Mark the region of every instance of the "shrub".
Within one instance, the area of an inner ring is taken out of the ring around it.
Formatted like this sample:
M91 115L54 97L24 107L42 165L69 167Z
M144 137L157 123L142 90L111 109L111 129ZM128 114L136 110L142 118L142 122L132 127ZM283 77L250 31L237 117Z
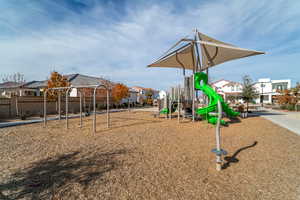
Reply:
M287 107L287 110L292 111L296 110L295 109L295 106L291 104L290 103Z
M287 107L286 105L282 105L281 104L280 109L284 110L288 108Z

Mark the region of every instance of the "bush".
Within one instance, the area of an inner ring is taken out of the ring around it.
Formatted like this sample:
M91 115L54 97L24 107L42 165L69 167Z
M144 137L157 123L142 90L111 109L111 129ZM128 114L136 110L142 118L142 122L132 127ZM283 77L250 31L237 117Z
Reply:
M295 109L295 105L288 104L290 105L287 106L287 110L292 111L296 110Z
M281 104L280 109L285 110L287 109L287 106L286 105L282 105Z
M291 104L286 104L288 105L282 105L281 104L280 109L285 110L291 111L295 111L295 105ZM300 105L297 105L297 109L300 110Z

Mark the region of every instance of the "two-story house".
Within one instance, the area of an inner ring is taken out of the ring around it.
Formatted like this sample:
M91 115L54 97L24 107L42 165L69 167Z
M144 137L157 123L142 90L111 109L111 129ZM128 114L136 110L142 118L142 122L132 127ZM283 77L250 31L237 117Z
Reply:
M255 100L256 103L273 103L276 96L280 94L278 91L279 90L291 89L291 81L290 79L276 80L272 80L269 78L261 78L263 79L259 79L254 85L259 95Z

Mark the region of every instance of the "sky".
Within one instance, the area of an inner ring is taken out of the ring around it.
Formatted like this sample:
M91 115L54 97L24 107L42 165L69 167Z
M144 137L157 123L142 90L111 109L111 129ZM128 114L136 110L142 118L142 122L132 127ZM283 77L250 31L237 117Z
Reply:
M45 80L53 70L63 74L78 73L106 78L116 82L122 82L130 86L136 85L161 89L166 89L173 85L182 84L182 71L178 69L160 68L147 68L146 66L154 61L182 37L193 34L193 29L197 28L201 32L222 41L241 47L266 52L266 54L232 61L219 65L211 69L209 73L212 80L225 79L235 81L241 81L243 75L248 75L255 81L259 78L284 79L291 79L293 84L300 80L300 69L298 60L300 56L300 1L296 0L191 0L180 1L164 0L53 0L0 0L0 77L17 72L24 74L27 81L36 80Z

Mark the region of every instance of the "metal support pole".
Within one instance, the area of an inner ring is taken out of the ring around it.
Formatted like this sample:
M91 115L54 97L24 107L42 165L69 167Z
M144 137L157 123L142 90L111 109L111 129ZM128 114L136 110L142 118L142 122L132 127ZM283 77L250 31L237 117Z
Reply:
M47 90L45 90L44 97L44 127L46 127L47 121L47 111L46 109L47 105L46 107L47 99Z
M181 92L180 89L180 84L178 87L178 107L177 105L178 111L178 122L180 122L180 108L181 110L180 103L180 95L181 97L180 92Z
M61 120L61 94L59 90L58 95L58 108L59 120Z
M164 105L167 109L169 105L168 102L168 93L166 92L165 100ZM165 116L167 120L168 117L168 113L167 112Z
M128 97L128 112L130 112L130 97Z
M93 107L94 111L93 122L93 133L96 133L96 93L97 87L94 88L93 101Z
M192 120L194 123L195 119L195 85L194 81L195 83L194 78L194 74L193 72L192 79L192 88L193 86L192 91Z
M217 152L221 152L221 145L220 128L220 123L222 115L222 109L220 100L218 100L218 118L216 128L216 146ZM217 171L221 171L222 164L222 160L221 158L222 154L221 153L217 153L216 156L216 169Z
M83 97L84 97L83 100L83 110L86 114L86 97L84 92Z
M66 110L65 116L66 120L66 128L68 129L69 128L68 119L68 107L69 101L68 103L69 90L72 88L68 88L66 92L66 106L65 110Z
M172 99L172 94L170 94L169 97L169 119L172 119L171 109Z
M82 128L82 95L81 91L79 91L80 99L80 128Z
M109 91L107 88L107 128L111 127L110 126L110 117L109 106L110 108L109 103L110 105L109 100Z

